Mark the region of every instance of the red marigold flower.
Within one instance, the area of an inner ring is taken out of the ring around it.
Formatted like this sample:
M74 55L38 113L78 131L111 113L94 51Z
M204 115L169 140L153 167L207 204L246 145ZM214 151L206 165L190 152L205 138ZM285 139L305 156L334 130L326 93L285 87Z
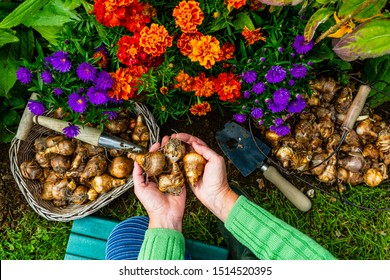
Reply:
M215 85L213 80L206 77L204 72L202 72L196 77L195 78L194 91L195 89L195 95L201 97L208 97L212 96L215 92Z
M232 43L228 42L227 42L223 44L220 50L219 57L218 61L222 61L232 59L234 58L235 47Z
M199 103L192 106L189 110L193 115L199 115L197 116L205 115L212 110L210 104L206 101Z
M220 100L224 101L228 101L231 102L241 97L241 93L240 92L241 88L241 84L239 81L239 76L229 72L225 73L220 73L214 82L215 82L216 90L219 96Z
M181 69L179 73L175 78L175 80L179 83L175 85L175 88L179 88L186 92L189 92L193 90L193 87L195 80L187 74L182 70Z
M230 11L233 6L236 9L238 9L245 5L246 5L246 0L225 0L225 2L229 11Z
M266 39L261 31L261 27L258 28L254 30L250 30L247 26L245 26L242 32L242 34L246 40L249 45L253 45L256 42L260 40L266 42Z
M118 49L117 56L120 62L128 66L137 65L139 62L139 58L142 52L141 47L139 44L140 36L140 35L136 33L132 36L129 36L125 35L120 38L118 42L119 47Z
M204 35L203 34L199 32L196 32L192 33L182 33L180 37L177 42L177 45L180 51L184 56L188 56L191 52L192 54L192 46L190 43L190 41L194 39L196 40L200 40L200 37Z
M137 1L131 4L126 10L126 14L125 18L123 18L121 25L131 32L135 33L136 32L140 32L151 20L151 18L148 13L148 12L144 10L149 7L142 3L138 3Z
M180 27L183 33L193 32L197 32L197 25L201 24L204 18L204 14L199 7L199 3L195 1L188 1L188 2L184 0L179 3L173 10L173 16L175 19L176 27Z
M142 29L140 33L141 37L139 43L143 48L145 52L153 56L160 56L166 52L166 48L172 46L172 37L168 33L164 26L159 25L152 22L150 28L146 26Z
M126 100L134 98L137 91L137 86L139 82L139 78L148 71L148 68L141 66L133 66L126 68L119 67L115 73L110 73L110 74L114 81L114 84L112 88L108 93L109 96L116 99L121 100L123 99Z
M94 8L94 12L96 16L97 21L108 27L120 26L122 20L125 16L126 10L126 6L132 3L134 0L123 1L111 0L95 0Z
M220 48L220 43L216 38L209 35L204 35L206 36L201 36L199 40L194 39L190 41L192 48L192 53L190 53L188 57L193 61L197 61L203 66L207 69L210 69L216 62L219 58Z

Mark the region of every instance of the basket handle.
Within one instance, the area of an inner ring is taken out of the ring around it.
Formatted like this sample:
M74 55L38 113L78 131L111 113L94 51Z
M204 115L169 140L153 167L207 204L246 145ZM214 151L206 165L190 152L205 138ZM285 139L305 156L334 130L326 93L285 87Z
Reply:
M18 127L15 137L20 140L26 141L29 134L33 125L33 116L34 116L29 109L27 105L25 108ZM37 100L38 98L38 94L34 92L35 93L32 93L29 100Z

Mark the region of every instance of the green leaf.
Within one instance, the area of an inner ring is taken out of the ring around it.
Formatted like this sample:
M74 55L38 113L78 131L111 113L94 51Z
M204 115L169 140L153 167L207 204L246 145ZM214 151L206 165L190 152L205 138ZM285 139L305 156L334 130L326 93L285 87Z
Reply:
M237 13L237 18L233 23L234 26L236 30L240 30L244 29L245 26L251 30L255 30L255 27L251 19L247 13L239 13L238 15Z
M12 109L22 109L25 107L26 103L24 99L25 98L20 97L16 97L12 96L12 98L6 98L3 102L3 107L6 107Z
M43 38L47 40L51 45L57 45L58 35L63 29L62 27L56 26L32 26L32 28L39 32Z
M5 44L10 43L18 42L19 40L19 38L13 34L17 33L16 32L10 29L0 29L0 47L4 46Z
M32 16L32 15L39 14L40 9L50 1L48 0L26 0L21 4L14 10L5 18L4 18L2 22L0 22L0 28L11 28L16 26L24 22Z
M389 76L390 68L390 55L386 55L376 58L366 59L363 70L364 75L367 79L367 83L371 85L373 90L370 93L369 98L367 101L370 106L374 108L382 104L387 101L390 101L390 95L385 95L381 92L377 91L378 90L385 92L390 92L390 74Z
M16 81L16 71L20 65L18 64L19 58L19 46L18 42L13 44L9 44L5 46L0 49L0 96L6 96L11 88L12 88Z
M334 10L333 8L320 8L311 16L306 25L304 31L304 36L306 41L311 41L314 36L314 34L319 25L327 21L329 17L333 14Z
M273 6L278 6L295 5L299 4L304 1L302 0L264 0L260 1L264 4L265 4Z
M354 20L358 20L358 21L370 18L374 16L379 14L380 12L385 6L388 0L375 0L377 1L372 1L365 9L353 17ZM367 0L343 0L340 8L338 12L338 14L339 18L343 18L354 12L359 6Z
M352 61L357 59L361 59L377 57L390 53L390 18L378 18L362 23L350 33L345 36L335 45L333 49L338 56L344 60L348 61Z
M4 112L0 117L0 123L4 124L4 126L9 127L13 126L18 124L20 120L20 115L14 110L7 110L7 112Z
M25 59L30 62L31 62L34 55L35 47L35 42L34 33L32 29L28 28L22 28L20 32L20 45L21 43L20 52L20 57Z

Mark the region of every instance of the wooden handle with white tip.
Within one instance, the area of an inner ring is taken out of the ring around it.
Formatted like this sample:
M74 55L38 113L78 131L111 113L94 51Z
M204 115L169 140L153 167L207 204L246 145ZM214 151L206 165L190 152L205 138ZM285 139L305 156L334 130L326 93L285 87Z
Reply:
M26 105L20 121L19 124L15 137L20 140L26 141L29 134L33 125L33 115L31 111L29 109L27 105ZM37 100L38 98L38 94L36 93L32 93L29 99L30 100Z
M363 108L367 98L371 90L370 86L365 85L361 85L359 88L358 92L353 101L346 115L343 123L341 127L349 131L353 129L353 127Z
M33 122L40 125L55 131L64 134L63 129L69 125L69 123L58 119L52 118L45 116L34 116L33 118ZM99 129L91 127L83 126L85 127L79 126L80 130L80 132L75 138L84 142L90 144L97 146L98 146L100 137L102 133Z
M274 166L269 166L265 168L264 174L264 177L274 184L286 197L296 208L303 212L308 212L311 208L312 204L309 198L306 196L299 190L282 176Z

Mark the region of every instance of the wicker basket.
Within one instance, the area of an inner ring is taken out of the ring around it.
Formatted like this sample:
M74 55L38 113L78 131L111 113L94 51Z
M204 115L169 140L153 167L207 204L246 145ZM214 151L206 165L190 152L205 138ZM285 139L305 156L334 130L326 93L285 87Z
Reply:
M81 205L75 204L71 204L66 207L57 207L53 205L51 201L42 200L40 196L41 188L41 184L35 180L29 180L23 177L19 167L22 162L34 159L35 152L33 146L34 142L36 138L53 134L53 131L44 127L34 124L30 132L27 137L26 141L21 140L16 137L12 140L9 154L10 158L11 170L18 186L25 197L28 203L36 213L49 220L65 222L85 217L97 211L121 195L133 186L133 180L131 176L124 185L113 189L105 194L100 194L96 200ZM159 141L159 128L153 116L144 105L135 103L135 107L136 113L143 115L150 132L150 145Z

